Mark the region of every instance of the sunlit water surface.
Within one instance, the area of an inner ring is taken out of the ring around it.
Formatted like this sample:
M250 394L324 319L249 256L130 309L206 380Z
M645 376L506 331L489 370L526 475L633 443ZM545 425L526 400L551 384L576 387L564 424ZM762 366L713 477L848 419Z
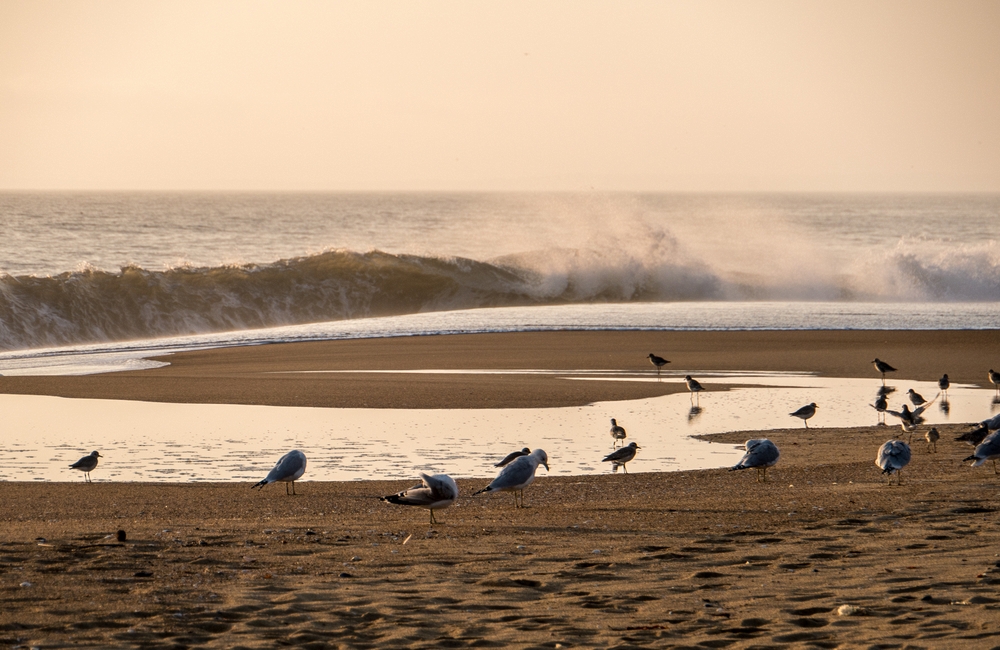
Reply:
M691 435L731 431L756 431L802 427L801 421L787 414L812 401L820 405L811 427L843 427L875 425L878 416L870 405L881 382L876 379L823 378L810 375L781 373L695 373L709 389L695 401L686 393L650 399L547 409L389 410L178 404L0 395L0 409L4 414L4 440L0 455L0 480L83 481L83 476L67 466L96 449L104 456L91 478L96 481L259 481L282 454L296 447L308 456L307 480L413 479L418 472L447 473L457 477L492 477L497 471L492 464L509 452L525 446L547 450L552 475L586 475L613 471L601 458L612 450L609 419L615 417L641 449L628 468L632 473L726 467L735 464L743 453L736 446L695 440ZM1000 409L993 391L953 385L947 403L940 397L925 413L927 424L979 422ZM655 381L646 374L560 371L567 382L592 380ZM909 387L929 398L939 393L934 382L899 382L889 401L891 409L900 410ZM890 415L886 439L901 431ZM674 374L662 381L681 382ZM786 458L795 449L783 449ZM945 439L940 444L961 444Z

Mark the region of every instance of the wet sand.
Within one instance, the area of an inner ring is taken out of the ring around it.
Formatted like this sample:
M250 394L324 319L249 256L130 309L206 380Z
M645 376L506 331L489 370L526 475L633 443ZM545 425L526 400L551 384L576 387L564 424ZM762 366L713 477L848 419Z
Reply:
M1000 331L615 332L611 331L453 335L283 344L198 351L163 357L171 365L158 369L75 377L0 377L0 393L195 403L229 403L286 406L403 408L527 408L583 405L595 402L647 398L686 390L679 381L648 382L566 381L557 376L422 374L400 374L391 371L435 369L501 369L594 370L656 372L646 357L651 351L672 361L664 370L685 372L746 370L814 372L831 377L878 377L870 362L877 356L899 369L890 379L936 380L947 371L952 381L988 387L987 370L1000 366Z
M413 482L297 483L298 496L286 496L280 484L258 492L236 484L3 483L0 504L0 645L54 647L504 647L535 648L575 647L870 647L1000 647L1000 478L989 465L974 469L960 462L972 449L953 439L965 426L944 425L936 454L917 440L901 486L888 487L873 462L878 445L901 431L896 427L790 429L768 432L783 454L763 484L752 473L721 470L576 477L540 477L524 492L528 508L515 511L511 494L469 496L487 481L458 480L462 498L430 525L426 511L382 503L376 498L405 488ZM944 370L956 381L976 381L1000 349L997 333L859 333L831 333L800 337L761 332L759 339L711 334L698 362L690 361L700 337L673 338L678 355L638 334L635 349L581 348L577 336L527 337L538 354L407 356L407 345L447 348L452 341L476 351L476 336L433 341L366 342L367 351L383 349L386 356L349 355L350 345L230 350L176 357L175 381L210 366L217 384L238 379L241 356L251 355L258 376L266 368L316 365L438 367L447 358L472 368L569 363L571 368L612 366L620 357L659 351L680 367L766 369L738 364L754 359L772 369L795 370L809 360L827 359L823 372L865 376L875 355L900 367L899 379L934 379ZM453 398L465 404L490 387L485 383ZM423 376L407 375L387 385L392 389L425 381ZM713 435L718 444L740 444L749 434Z

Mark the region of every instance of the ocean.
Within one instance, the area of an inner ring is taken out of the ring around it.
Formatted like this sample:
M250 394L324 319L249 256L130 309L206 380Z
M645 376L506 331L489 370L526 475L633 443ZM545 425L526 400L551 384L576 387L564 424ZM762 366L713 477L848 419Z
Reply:
M1000 195L652 194L462 194L42 193L0 192L0 372L22 371L58 350L124 353L140 348L172 349L284 340L533 329L932 329L993 328L1000 323Z

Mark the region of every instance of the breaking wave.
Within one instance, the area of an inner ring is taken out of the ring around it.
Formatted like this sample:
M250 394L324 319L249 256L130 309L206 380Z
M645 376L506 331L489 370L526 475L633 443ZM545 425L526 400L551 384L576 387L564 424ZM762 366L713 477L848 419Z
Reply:
M757 300L942 301L1000 301L1000 252L993 243L974 250L944 251L928 258L898 247L877 257L809 273L791 272L767 259L729 271L683 255L668 237L642 253L585 249L547 249L482 261L468 259L339 250L263 264L171 268L157 271L129 266L114 272L90 269L44 277L0 275L0 349L10 350L237 330L335 320L488 307L629 302Z

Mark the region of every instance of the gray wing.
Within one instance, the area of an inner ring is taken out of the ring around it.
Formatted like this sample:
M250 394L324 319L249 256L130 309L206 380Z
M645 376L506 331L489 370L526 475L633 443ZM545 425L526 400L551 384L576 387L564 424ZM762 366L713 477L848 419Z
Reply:
M747 452L736 467L741 469L748 468L769 466L776 463L780 455L778 448L769 439L754 439L746 442Z
M523 485L532 479L537 468L537 463L532 462L533 458L530 456L524 456L516 459L504 468L486 489L491 490L496 490L511 489Z
M383 497L383 500L402 505L429 507L444 501L454 501L458 496L457 486L448 475L436 475L432 476L421 474L422 484L414 486L395 495Z
M630 445L619 449L609 454L601 460L603 461L620 462L627 462L634 457L638 448Z
M790 413L791 416L801 417L809 415L813 412L813 407L809 405L802 407L794 412Z
M982 427L983 426L987 428L992 431L1000 430L1000 414L999 414L991 418L980 423Z
M988 459L996 456L1000 456L1000 431L988 435L975 449L974 454L977 458L984 458Z
M306 457L300 450L294 450L281 457L275 467L270 471L265 480L268 482L285 481L294 480L297 475L301 476L305 469L306 463Z
M905 442L897 440L892 440L885 443L881 446L875 463L886 472L902 469L909 463L911 456L911 451L909 447Z
M97 458L91 455L89 455L82 458L70 466L70 468L78 469L91 470L97 466Z

